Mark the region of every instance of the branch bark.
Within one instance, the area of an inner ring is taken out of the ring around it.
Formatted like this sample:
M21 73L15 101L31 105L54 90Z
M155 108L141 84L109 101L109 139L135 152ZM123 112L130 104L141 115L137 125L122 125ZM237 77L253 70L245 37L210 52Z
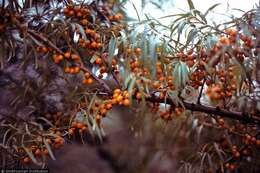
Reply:
M210 106L199 104L192 103L183 101L183 104L187 110L201 112L208 114L218 115L219 116L228 118L240 121L243 123L254 124L258 126L260 126L260 117L255 116L247 114L243 112L239 112L231 111L217 107ZM175 106L174 102L169 98L163 99L161 99L157 97L154 95L150 96L152 97L147 97L146 100L152 102L163 103L167 102L165 103Z

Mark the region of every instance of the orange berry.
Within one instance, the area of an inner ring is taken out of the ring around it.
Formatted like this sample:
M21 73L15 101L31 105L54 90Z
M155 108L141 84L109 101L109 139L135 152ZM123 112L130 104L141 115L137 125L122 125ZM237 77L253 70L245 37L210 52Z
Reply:
M81 122L77 123L76 127L79 129L81 129L83 127L83 123L79 123Z
M114 20L117 20L118 21L123 19L123 15L120 13L116 13L118 14L114 15Z
M57 56L57 58L59 61L63 60L64 56L63 58L63 54L62 56L61 54Z
M109 103L105 105L106 109L110 110L112 108L112 104Z
M93 48L97 48L97 43L94 41L93 41L90 46Z
M68 73L74 74L75 73L75 69L74 68L70 68L70 72Z
M229 45L229 39L223 36L219 39L220 43L222 43L224 45Z
M101 115L105 115L107 112L107 110L105 109L101 109L100 112Z
M160 92L159 97L160 99L164 99L165 98L165 94L162 92Z
M218 121L219 125L222 126L226 123L225 122L223 118L220 118Z
M60 137L56 137L58 138L55 138L54 142L57 144L61 144L62 142L62 138Z
M236 168L234 164L230 164L229 169L232 171L236 169L234 168Z
M64 55L65 58L69 59L71 55L71 53L70 52L66 52Z
M129 98L130 96L131 95L127 92L128 93L123 94L124 98Z
M260 146L260 140L256 140L256 145L259 146Z
M225 165L226 168L229 168L230 166L229 162L228 164L227 162Z
M82 83L84 84L88 84L87 81L87 79L83 79Z
M46 139L46 140L48 144L52 144L52 143L51 139Z
M226 30L227 34L233 37L235 37L237 35L237 31L234 29L230 28Z
M54 143L54 148L57 149L59 149L60 148L62 144L60 143L56 143L55 145Z
M189 60L186 62L189 67L191 67L195 64L193 60Z
M87 126L83 126L81 130L84 132L87 131Z
M49 153L49 151L46 147L43 151L43 154L48 155Z
M74 134L74 130L73 129L69 129L68 132L69 135L73 135Z
M131 54L132 52L132 51L129 47L127 50L127 54Z
M99 58L96 58L95 62L98 66L99 65L102 63L102 59L98 57Z
M136 97L139 101L142 97L142 96L140 92L138 92L136 93Z
M72 54L71 57L73 60L79 60L81 58L76 54Z
M88 24L88 20L86 19L82 19L81 22L82 25L87 25Z
M88 72L87 72L84 74L85 78L88 78L92 75Z
M135 51L136 55L139 56L140 56L142 51L141 48L136 48Z
M120 94L121 90L120 89L116 89L115 88L114 93Z
M70 68L69 67L65 67L64 70L65 73L69 73L70 72Z
M82 13L81 12L77 12L77 17L82 17Z
M100 69L100 73L105 73L107 71L105 66L101 66Z
M125 106L129 106L130 104L130 103L129 99L124 99L123 102L124 107Z
M63 11L65 14L66 16L69 12L69 9L68 8L64 8Z
M93 83L93 79L92 78L88 78L87 80L87 84L92 84Z
M112 61L112 65L114 65L114 67L117 63L116 59L113 58Z
M37 156L39 156L41 154L41 150L40 149L36 149L35 154Z
M120 102L124 99L123 98L120 94L117 98L116 96L116 101L119 102Z
M97 43L97 46L95 47L100 48L102 47L102 43Z
M53 56L53 59L54 63L58 64L59 62L60 64L60 61L57 56Z
M158 89L160 86L161 85L160 82L157 81L152 84L155 89Z
M49 52L48 51L48 48L44 46L42 48L42 52L45 53Z
M72 122L71 126L72 128L76 128L77 127L77 123L75 121L73 122Z
M28 164L30 162L30 158L29 157L25 157L23 160L24 165L25 164Z
M111 100L111 104L116 104L117 102L116 98L114 97L115 98Z
M87 28L85 31L86 34L90 34L92 31L92 30Z
M110 21L113 20L114 20L114 16L110 16L108 17Z
M234 155L234 157L239 158L240 157L240 153L239 152L235 152Z
M68 13L68 16L73 16L74 15L74 11L72 10L71 9Z
M96 117L96 121L98 125L99 124L101 123L102 116L98 114Z
M79 73L80 71L80 67L75 67L74 71L75 69L75 73Z

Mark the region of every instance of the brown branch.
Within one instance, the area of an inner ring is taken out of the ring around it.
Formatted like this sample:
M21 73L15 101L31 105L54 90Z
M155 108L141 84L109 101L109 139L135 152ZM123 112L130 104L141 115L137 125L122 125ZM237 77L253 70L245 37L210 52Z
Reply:
M57 47L56 46L56 45L52 43L52 42L42 35L37 33L33 30L28 30L28 33L32 35L34 37L42 41L46 44L48 45L56 51L61 54L63 54L63 52Z
M42 41L46 44L48 45L56 51L61 54L63 54L63 52L53 43L47 38L40 33L38 33L34 30L30 29L28 29L28 26L24 24L21 24L20 21L19 21L15 19L14 19L15 20L14 22L22 34L23 33L30 34L31 36L36 38Z
M238 120L245 123L254 124L260 126L260 117L250 115L243 112L239 112L231 111L219 108L220 107L215 107L204 105L192 103L187 102L183 101L183 104L187 110L201 112L209 114L217 115L223 117L229 118L231 119ZM157 97L154 95L150 96L152 97L147 97L146 100L148 101L160 103L165 103L165 99L161 99ZM171 105L175 106L174 102L169 98L166 98L166 103Z

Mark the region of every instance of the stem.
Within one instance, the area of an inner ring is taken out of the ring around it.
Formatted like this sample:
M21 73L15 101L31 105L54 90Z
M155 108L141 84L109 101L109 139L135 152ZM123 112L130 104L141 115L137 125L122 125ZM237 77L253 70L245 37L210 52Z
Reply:
M260 126L260 117L255 116L247 114L243 112L239 112L231 111L219 108L220 107L215 107L198 104L191 103L183 101L183 104L187 110L194 111L202 112L208 114L210 114L219 115L219 116L228 118L251 124L256 124L254 125ZM154 95L151 96L146 98L147 101L161 103L165 103L165 99L166 101L166 103L172 105L172 106L176 106L172 100L170 98L162 99L159 98Z
M39 34L32 30L28 30L28 33L32 35L34 37L41 40L45 43L47 44L59 53L62 54L64 53L60 50L60 49L55 46L57 45L55 45L49 40L45 37Z

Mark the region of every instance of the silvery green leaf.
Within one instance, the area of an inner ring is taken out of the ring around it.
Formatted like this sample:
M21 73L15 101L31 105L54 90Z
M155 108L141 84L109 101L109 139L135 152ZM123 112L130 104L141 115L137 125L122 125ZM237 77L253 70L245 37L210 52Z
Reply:
M189 24L185 19L183 22L182 20L178 26L178 32L177 30L178 34L177 40L179 43L180 38L185 27L185 26Z
M112 36L109 42L109 51L108 49L109 53L108 51L109 55L109 63L111 66L113 56L114 56L115 51L116 47L116 42L117 42L115 37L113 36Z
M149 46L150 56L153 62L156 62L157 60L157 45L155 36L151 36L149 39Z
M43 140L44 144L47 149L49 154L52 159L52 160L56 160L50 146L46 139L44 138Z
M132 96L133 92L133 89L136 83L136 78L131 78L131 81L129 85L128 86L128 91L130 96ZM132 101L132 97L130 97L130 101Z
M168 91L168 94L171 100L173 101L174 105L178 105L178 98L179 100L178 95L178 91L176 90L172 91Z
M191 10L195 9L194 5L192 1L193 0L187 0L189 5L190 10Z
M77 112L75 119L75 120L79 122L83 122L84 118L84 114L83 116L82 112Z
M125 89L126 88L128 88L128 85L131 80L132 75L131 74L127 76L124 82Z
M201 13L201 11L195 9L191 11L195 14L196 17L197 15L203 20L204 24L207 24L207 20L204 14Z
M43 163L39 163L36 159L31 151L23 145L22 147L30 158L33 162L35 164L39 166L43 165L41 164Z
M174 85L175 87L181 89L179 88L183 89L188 81L189 79L189 70L187 65L183 62L180 61L174 65L173 75L174 81Z
M123 47L124 46L128 45L126 44L127 42L127 37L125 33L126 32L120 31L121 39L120 37L120 41L123 43Z
M88 40L87 39L84 29L80 24L76 23L75 24L79 29L80 33L84 40Z
M204 14L205 18L208 14L208 13L221 4L222 3L218 3L213 5L209 8L208 9Z
M191 32L189 32L187 37L186 46L190 44L189 43L193 41L196 35L197 33L198 35L198 31L197 28L194 28L189 31Z

